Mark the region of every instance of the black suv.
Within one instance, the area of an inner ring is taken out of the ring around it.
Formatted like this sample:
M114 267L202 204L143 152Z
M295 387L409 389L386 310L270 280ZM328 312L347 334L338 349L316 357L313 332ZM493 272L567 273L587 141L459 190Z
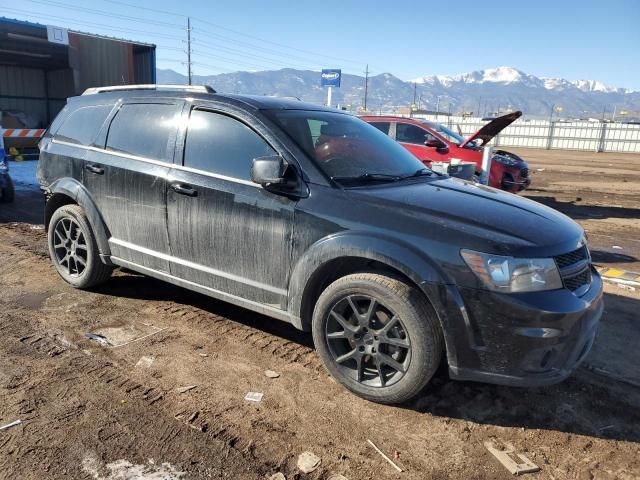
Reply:
M368 399L386 403L402 402L421 392L445 357L452 378L525 386L550 384L566 378L590 350L603 307L601 279L593 268L582 228L561 213L510 193L432 173L407 151L376 128L349 114L297 101L265 97L217 94L206 87L129 86L92 89L69 101L42 140L38 178L46 198L45 217L51 258L61 277L77 288L91 288L107 280L114 266L121 266L292 323L295 327L312 332L315 346L330 373L347 388Z

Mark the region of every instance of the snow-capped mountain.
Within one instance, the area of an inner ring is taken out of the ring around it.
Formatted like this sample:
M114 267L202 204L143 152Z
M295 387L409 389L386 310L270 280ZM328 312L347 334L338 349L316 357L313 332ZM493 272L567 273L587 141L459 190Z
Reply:
M419 84L432 85L438 84L447 87L462 83L469 84L497 83L502 84L518 84L529 87L541 87L551 90L563 90L572 86L586 92L625 93L631 93L631 90L607 86L601 82L594 80L576 80L572 81L560 78L539 77L525 73L515 68L506 66L496 67L452 76L436 75L429 75L417 78L411 81Z
M580 80L572 81L560 78L538 77L511 67L496 67L453 76L439 75L428 75L406 82L388 72L369 77L367 109L371 111L393 111L400 107L406 107L415 101L419 108L449 112L472 112L483 116L507 109L521 110L529 117L548 117L554 106L562 106L562 115L570 117L601 117L610 118L614 109L631 112L640 111L640 93L621 88L610 87L593 80ZM237 72L206 76L194 76L194 84L205 84L213 86L218 92L286 96L294 96L313 103L324 103L327 91L320 86L320 73L316 71L289 69L271 71ZM356 111L362 107L364 95L364 77L355 75L343 74L341 88L333 89L334 102ZM176 71L157 69L158 83L186 83L186 78Z
M449 87L458 83L472 84L493 83L501 83L506 84L519 83L529 86L538 86L544 83L540 79L532 75L529 75L515 68L502 66L502 67L493 68L451 76L435 75L421 77L411 81L420 84L430 84L439 83L444 86Z

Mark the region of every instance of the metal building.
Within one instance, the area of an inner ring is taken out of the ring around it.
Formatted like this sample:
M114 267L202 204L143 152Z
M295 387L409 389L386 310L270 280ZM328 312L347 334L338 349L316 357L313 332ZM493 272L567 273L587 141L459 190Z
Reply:
M32 128L46 128L58 112L64 107L67 97L81 94L86 88L110 85L155 83L155 45L118 39L34 23L0 17L0 112L10 110L23 112L37 122Z

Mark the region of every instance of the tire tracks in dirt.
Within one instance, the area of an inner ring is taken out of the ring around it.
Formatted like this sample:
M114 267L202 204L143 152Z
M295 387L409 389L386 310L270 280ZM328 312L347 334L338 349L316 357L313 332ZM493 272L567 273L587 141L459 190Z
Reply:
M178 319L208 328L215 326L216 330L216 336L210 340L214 343L227 342L238 342L256 349L267 354L274 356L288 364L294 363L318 372L323 371L324 368L314 349L261 330L252 326L243 324L191 305L186 305L171 301L160 301L148 310L152 316L159 316L166 320Z
M145 424L152 424L155 435L149 436L144 448L155 452L158 457L165 455L179 457L181 446L193 442L193 435L198 436L197 443L204 443L226 459L233 456L265 473L271 471L272 465L256 465L255 457L249 454L252 441L241 437L231 424L224 421L224 411L206 415L196 412L187 417L176 406L171 393L152 383L138 381L112 362L84 352L63 337L31 328L25 316L17 323L15 313L0 319L0 332L11 351L21 353L36 363L43 361L54 362L55 372L47 378L14 386L11 395L23 395L14 405L25 422L35 421L39 415L30 416L46 402L30 395L58 383L60 388L55 395L55 399L64 403L74 383L89 385L94 397L96 388L109 398L119 398L122 407L132 405L145 411L145 418L139 419ZM25 457L39 452L44 447L36 446L31 449L16 441L19 435L11 434L0 441L0 456L6 456L5 461L0 461L0 468L10 462L12 457ZM64 424L84 415L87 408L84 403L67 405L52 420ZM98 438L103 442L124 440L121 429L104 426L97 430ZM126 439L120 450L123 455L138 448Z

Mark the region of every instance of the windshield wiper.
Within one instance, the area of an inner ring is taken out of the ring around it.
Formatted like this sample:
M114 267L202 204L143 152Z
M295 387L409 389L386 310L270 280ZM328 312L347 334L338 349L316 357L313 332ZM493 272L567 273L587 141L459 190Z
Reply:
M400 177L402 178L400 179L405 179L418 177L423 176L432 176L435 172L427 168L421 168L412 174Z
M393 182L401 180L404 177L397 175L388 174L380 173L364 173L364 174L353 176L332 176L331 180L339 182L346 181L386 181Z

